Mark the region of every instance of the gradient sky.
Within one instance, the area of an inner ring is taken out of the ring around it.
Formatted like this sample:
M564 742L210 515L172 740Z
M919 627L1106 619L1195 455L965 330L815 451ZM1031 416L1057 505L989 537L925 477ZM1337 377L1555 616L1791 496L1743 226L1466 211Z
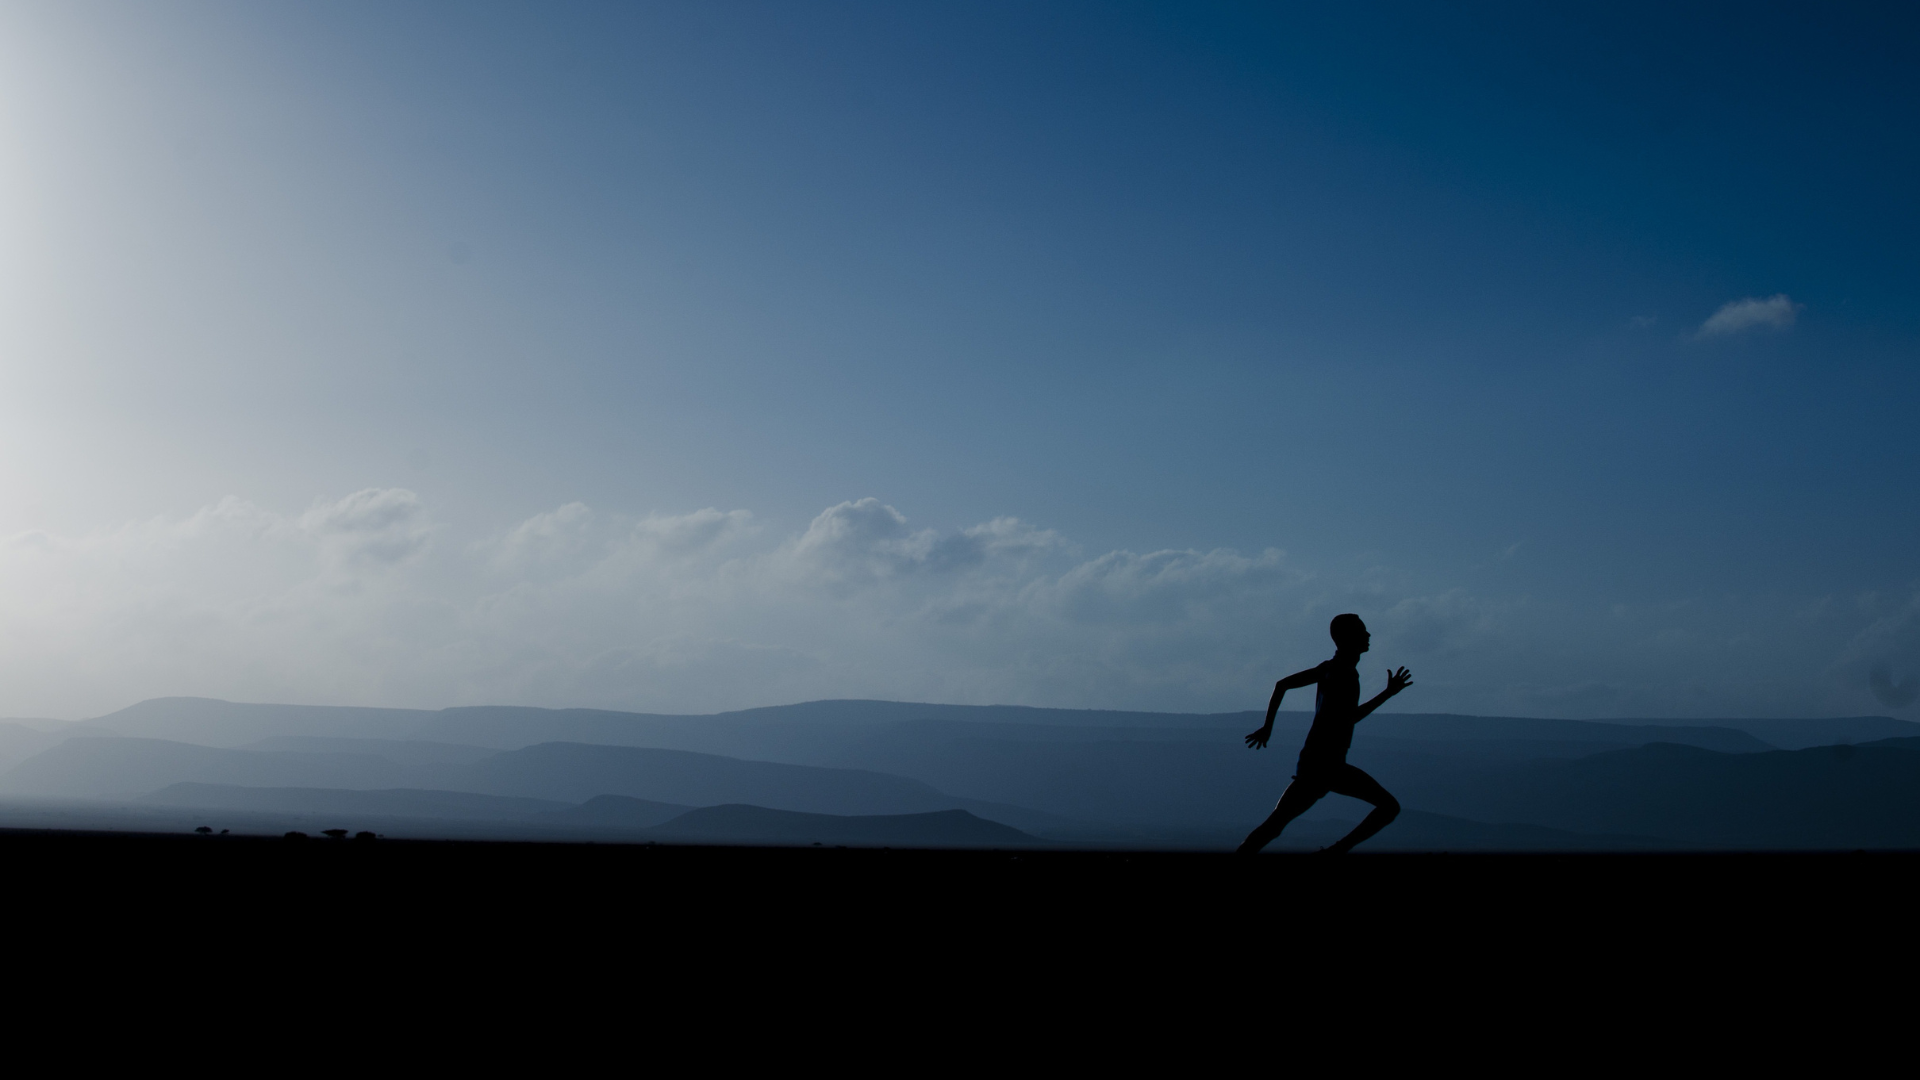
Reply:
M835 696L1186 710L1260 708L1273 678L1325 658L1327 618L1354 609L1377 630L1364 678L1405 662L1418 682L1395 708L1565 717L1915 714L1920 677L1920 476L1916 19L1896 6L1040 4L502 4L0 3L0 713L81 718L158 695L430 707L488 702L696 712Z

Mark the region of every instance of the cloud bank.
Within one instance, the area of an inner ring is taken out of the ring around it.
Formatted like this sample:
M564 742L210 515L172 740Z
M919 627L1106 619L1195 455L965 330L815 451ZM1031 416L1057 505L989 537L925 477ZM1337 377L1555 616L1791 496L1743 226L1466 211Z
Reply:
M955 530L917 527L899 510L868 497L825 508L803 529L779 536L743 510L623 517L573 502L499 528L461 536L411 490L371 489L283 514L232 497L182 519L157 519L72 538L35 531L0 540L0 710L9 715L94 716L148 697L177 694L246 700L432 707L490 702L695 713L833 697L1196 711L1260 709L1274 678L1325 658L1327 621L1340 611L1361 611L1376 631L1374 666L1406 661L1421 674L1420 710L1548 715L1767 714L1821 707L1822 698L1780 681L1781 658L1751 640L1754 613L1687 607L1601 615L1604 627L1515 598L1492 599L1459 587L1426 590L1386 567L1337 576L1297 565L1278 548L1086 552L1053 531L1006 516ZM1827 682L1865 696L1864 662L1908 661L1916 606L1882 606L1826 628L1846 648ZM1877 674L1873 687L1888 706L1910 685Z
M1777 294L1764 299L1746 298L1724 304L1698 328L1695 336L1701 339L1739 334L1759 329L1785 330L1793 325L1804 305L1795 303L1785 294Z

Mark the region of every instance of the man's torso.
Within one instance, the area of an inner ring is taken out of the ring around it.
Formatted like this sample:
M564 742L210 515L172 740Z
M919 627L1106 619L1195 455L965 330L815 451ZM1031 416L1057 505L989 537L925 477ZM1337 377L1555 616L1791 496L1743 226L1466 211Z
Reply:
M1336 658L1320 665L1317 686L1315 716L1300 756L1301 770L1317 770L1343 764L1351 744L1359 697L1359 681L1357 668Z

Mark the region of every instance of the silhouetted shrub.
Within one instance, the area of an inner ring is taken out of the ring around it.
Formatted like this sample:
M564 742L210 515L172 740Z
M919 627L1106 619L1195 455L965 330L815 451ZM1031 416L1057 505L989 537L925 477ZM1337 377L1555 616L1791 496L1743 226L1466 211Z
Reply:
M354 835L354 840L359 841L372 841L377 839L376 834L370 831L360 831Z
M209 835L213 832L210 826L200 826L195 829L194 832L201 835Z
M339 828L324 830L322 834L334 840L343 840L348 834L348 830Z
M306 833L298 831L290 831L285 833L283 839L289 841L303 841L309 839Z

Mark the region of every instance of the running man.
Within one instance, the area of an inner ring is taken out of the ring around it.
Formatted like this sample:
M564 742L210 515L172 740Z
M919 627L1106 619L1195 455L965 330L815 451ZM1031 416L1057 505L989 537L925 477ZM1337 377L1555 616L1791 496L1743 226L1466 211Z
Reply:
M1246 855L1257 854L1291 822L1330 792L1356 798L1372 804L1374 809L1347 835L1323 851L1342 854L1380 831L1398 815L1401 806L1374 778L1346 761L1355 725L1412 683L1407 668L1390 671L1386 689L1363 705L1359 703L1358 658L1370 648L1370 634L1357 614L1336 615L1329 626L1337 655L1316 667L1290 676L1276 683L1263 727L1244 738L1250 749L1266 748L1277 712L1286 690L1318 684L1314 719L1298 760L1297 772L1270 816L1248 836L1237 852Z

